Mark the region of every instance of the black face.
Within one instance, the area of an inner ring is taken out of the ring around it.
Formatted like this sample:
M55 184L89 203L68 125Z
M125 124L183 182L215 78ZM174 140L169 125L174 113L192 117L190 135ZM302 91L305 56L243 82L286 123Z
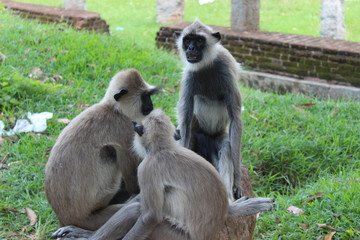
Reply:
M143 115L148 115L153 109L153 104L151 99L151 95L154 93L150 92L146 92L144 93L143 93L141 97L142 103L141 110Z
M193 63L197 63L201 61L203 57L203 52L206 45L206 41L205 37L199 35L193 34L187 34L183 39L183 48L185 52L186 56L188 62Z

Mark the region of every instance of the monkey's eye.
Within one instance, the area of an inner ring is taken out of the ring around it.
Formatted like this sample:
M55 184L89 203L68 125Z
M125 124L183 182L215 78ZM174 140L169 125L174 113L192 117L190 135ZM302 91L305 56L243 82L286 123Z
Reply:
M186 38L185 37L183 41L185 44L189 44L190 42L190 40Z
M197 41L199 43L203 43L204 40L202 38L198 38Z

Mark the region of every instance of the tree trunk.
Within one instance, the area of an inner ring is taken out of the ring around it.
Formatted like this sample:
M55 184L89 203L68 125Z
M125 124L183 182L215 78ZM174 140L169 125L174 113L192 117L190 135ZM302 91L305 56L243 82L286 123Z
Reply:
M322 0L321 15L320 36L325 37L327 37L337 39L345 39L346 33L346 31L344 23L344 0Z
M86 10L86 0L64 0L64 9L79 9Z
M260 0L231 0L231 29L235 31L254 31L259 30L260 7Z
M256 223L256 215L250 215L252 216L241 217L227 220L224 227L218 236L217 240L249 240L253 239L253 236ZM243 196L254 197L252 186L250 180L248 168L241 164L241 182L242 192Z
M184 10L184 0L157 0L157 22L159 23L180 22L183 20Z

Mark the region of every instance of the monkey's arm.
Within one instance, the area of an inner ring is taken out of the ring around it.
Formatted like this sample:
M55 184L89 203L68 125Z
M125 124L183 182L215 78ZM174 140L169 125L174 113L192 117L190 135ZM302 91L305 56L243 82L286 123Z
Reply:
M181 138L180 141L180 145L185 146L183 147L189 148L190 144L190 137L191 139L190 132L190 126L191 120L193 116L194 106L194 101L193 86L187 81L183 80L182 87L180 93L180 98L178 104L178 120L180 131Z
M161 176L161 169L163 169L160 162L158 162L158 158L156 156L148 156L143 160L143 164L139 168L139 182L141 190L140 196L141 202L141 215L138 219L134 226L126 235L122 240L144 240L148 238L155 229L159 223L161 223L163 219L164 191L164 181Z

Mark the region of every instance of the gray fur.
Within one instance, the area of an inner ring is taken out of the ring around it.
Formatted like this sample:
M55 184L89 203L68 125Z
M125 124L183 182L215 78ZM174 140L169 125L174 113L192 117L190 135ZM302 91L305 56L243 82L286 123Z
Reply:
M129 69L120 72L113 77L104 97L101 102L92 106L85 110L72 120L69 125L64 128L51 151L45 170L45 190L48 201L59 219L60 226L73 225L89 230L95 230L102 226L107 220L123 206L122 204L108 205L119 189L121 181L125 182L127 191L134 194L139 192L136 174L137 167L140 162L140 158L132 152L133 128L131 120L135 119L140 120L144 117L141 112L141 93L153 88L144 81L138 71L134 69ZM129 92L118 101L114 100L114 94L121 89L125 89Z
M105 225L95 232L91 232L71 226L59 229L53 236L62 239L74 239L113 240L117 239L134 240L210 240L215 238L220 230L224 225L226 219L232 217L247 216L258 212L271 210L274 205L274 200L269 198L251 198L243 197L229 205L225 187L216 169L207 161L192 151L178 145L173 138L175 129L170 120L161 110L155 109L142 121L144 132L141 137L136 135L134 141L134 150L144 157L138 169L139 186L141 190L140 195L114 215Z
M233 201L233 193L237 198L241 196L240 177L240 158L242 133L241 106L241 96L238 88L239 66L233 57L219 42L215 41L211 34L214 30L196 20L194 23L184 29L177 41L179 53L185 64L178 106L178 121L181 137L180 144L197 152L194 145L194 132L198 131L204 134L209 138L213 138L216 143L216 148L220 149L214 158L208 160L218 169L226 186L228 192L229 200ZM203 59L197 63L191 63L187 62L184 51L182 47L182 40L188 33L204 36L207 44L204 50ZM215 140L214 136L221 136L222 141ZM197 123L195 127L194 122Z

